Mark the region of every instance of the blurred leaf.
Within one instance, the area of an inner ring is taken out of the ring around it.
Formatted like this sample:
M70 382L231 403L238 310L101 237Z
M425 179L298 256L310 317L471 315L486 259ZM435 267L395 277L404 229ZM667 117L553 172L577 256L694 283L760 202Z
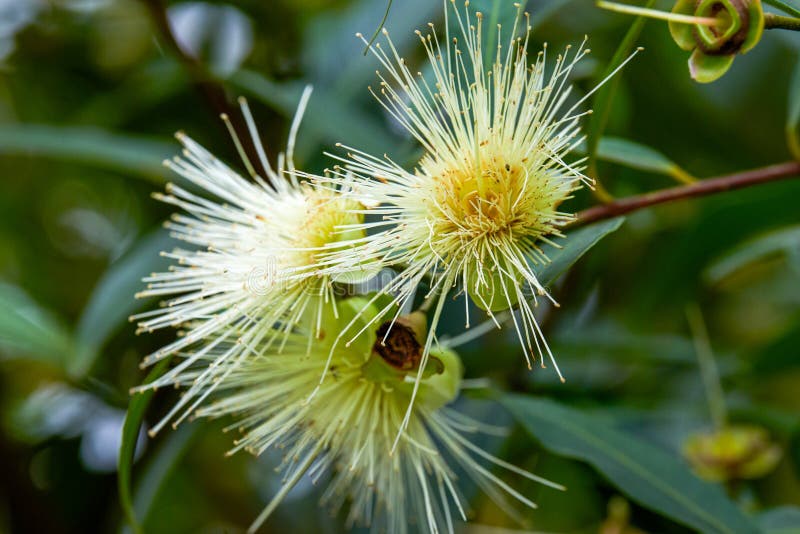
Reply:
M782 409L769 405L751 401L747 399L734 397L728 401L727 406L731 421L753 423L768 429L775 434L789 436L800 432L800 414L792 410Z
M597 158L627 166L632 168L669 176L682 183L691 183L696 180L683 169L657 150L629 140L615 137L603 137L600 141L597 150Z
M552 16L559 12L567 4L574 0L551 0L536 2L531 10L531 24L534 29L538 28L540 26Z
M590 118L587 133L587 138L588 171L590 176L596 177L595 161L601 137L608 121L611 109L611 104L621 77L617 75L608 80L603 87L598 90L593 99L592 108L593 112ZM606 69L599 78L598 82L607 78L630 55L647 19L641 16L636 18L625 35ZM655 4L655 0L648 0L644 7L650 8Z
M166 438L145 469L136 488L133 500L133 506L137 518L141 518L141 524L146 524L153 506L163 486L177 467L180 460L187 451L189 446L201 427L201 424L183 424Z
M18 287L0 282L0 346L10 350L14 356L28 356L42 361L61 366L73 354L74 346L71 337L66 327L51 313L37 304L31 297Z
M739 245L716 260L705 270L704 277L708 283L716 284L737 271L745 267L772 255L792 252L800 248L800 225L794 225L760 235Z
M310 134L317 136L328 143L344 142L360 150L379 154L398 143L388 134L384 125L371 116L351 107L347 107L342 101L325 92L324 88L318 88L314 90L308 104L301 128L305 132L304 137ZM297 83L276 83L253 71L241 70L232 76L229 81L243 90L261 100L290 118L294 116L304 85Z
M163 183L164 169L162 163L164 159L172 156L177 151L170 142L121 134L90 127L58 126L38 124L0 124L0 154L7 154L37 156L78 162L139 177L155 183Z
M140 70L130 73L122 84L113 90L97 95L75 111L70 121L74 124L103 124L106 128L118 126L143 115L157 105L186 90L189 83L186 71L176 60L168 57L161 57L155 61L146 65Z
M341 102L349 101L355 95L366 95L367 86L375 80L376 61L374 57L363 57L364 42L354 36L356 32L362 32L368 40L385 13L387 0L361 0L340 11L330 11L311 20L306 30L303 58L310 80L321 87L330 88L330 92ZM391 33L392 40L399 54L405 54L420 44L413 30L441 15L441 3L428 0L404 0L393 6L385 26ZM379 36L377 41L381 42L384 38Z
M75 358L70 364L70 370L73 376L81 376L90 370L104 344L113 333L124 324L132 313L144 307L148 301L134 298L135 293L143 288L142 277L153 271L165 270L170 261L160 256L160 252L171 249L174 245L174 241L165 230L158 230L142 239L118 260L111 264L95 287L77 325L75 335L78 346L78 352Z
M702 532L731 533L758 532L750 521L725 495L721 488L697 479L677 457L643 441L632 435L609 428L582 413L551 401L518 395L509 395L502 398L503 403L522 426L547 449L565 456L585 461L593 466L633 500L668 517Z
M542 250L551 261L544 265L534 265L534 270L540 283L545 287L553 283L561 274L565 272L604 237L620 228L625 219L624 216L603 221L572 231L568 231L566 238L559 242L560 248L549 245L542 246Z
M606 354L620 360L642 364L666 363L696 366L696 358L691 340L677 335L641 334L633 332L620 323L609 321L598 323L582 325L578 328L568 325L552 335L553 341L558 347L559 352L568 351L576 357L594 357L598 354Z
M145 413L156 390L150 389L143 392L132 395L130 399L123 426L118 465L118 491L121 506L130 525L137 534L142 532L141 525L134 510L133 500L131 496L131 476L137 441L144 418ZM150 383L166 371L170 361L169 356L156 364L146 377L143 383Z
M797 347L800 346L800 325L796 324L765 346L757 350L757 352L749 357L751 363L750 368L756 377L761 377L800 367L800 361L797 357Z
M800 59L799 57L792 76L789 88L789 94L788 111L786 127L787 138L790 150L795 159L800 160Z
M518 9L513 3L505 0L473 0L469 3L471 8L482 13L484 22L483 28L485 44L483 48L484 63L487 67L494 63L497 54L498 36L497 25L501 25L500 43L505 50L512 36L511 32L514 25ZM523 20L517 28L517 34L525 31L525 21ZM541 10L537 8L537 15L539 15Z
M764 534L796 534L800 533L800 507L792 506L782 506L760 513L756 518L757 524Z

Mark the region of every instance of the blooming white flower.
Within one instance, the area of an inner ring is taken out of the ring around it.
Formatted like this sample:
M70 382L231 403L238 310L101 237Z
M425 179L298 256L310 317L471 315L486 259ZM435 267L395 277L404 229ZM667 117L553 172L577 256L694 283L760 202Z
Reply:
M503 509L514 515L508 496L531 508L536 505L490 471L484 463L493 464L520 476L557 488L564 488L496 458L473 443L475 432L492 429L447 406L458 395L463 367L456 353L448 350L433 350L409 423L394 453L390 451L411 398L413 379L408 376L420 362L422 348L418 340L425 320L401 319L385 339L386 324L348 346L335 349L329 367L331 376L311 399L308 395L317 387L337 329L354 319L359 325L381 319L365 298L352 298L339 303L340 318L327 317L311 351L306 350L306 335L292 334L281 352L266 347L257 351L258 356L235 368L218 391L220 400L197 411L200 416L216 417L234 414L240 419L229 427L244 433L230 453L245 449L257 455L272 447L282 451L283 486L249 529L255 532L293 487L306 473L315 482L330 474L329 484L323 493L321 504L337 511L346 501L349 505L347 524L373 525L377 531L399 534L409 531L409 520L422 532L453 532L453 510L466 521L464 500L459 491L454 468L459 467Z
M223 117L252 180L245 179L184 134L176 135L185 148L184 155L164 164L203 191L197 193L169 183L166 194L156 194L155 198L182 208L186 214L176 214L166 225L174 236L190 246L163 254L177 262L168 272L155 273L145 279L149 286L138 297L170 295L160 309L136 315L140 333L166 327L182 327L184 335L144 359L143 367L175 354L184 360L155 381L139 387L138 391L165 385L182 384L190 386L170 413L153 429L154 433L180 412L175 425L196 408L214 390L218 383L260 344L278 341L300 323L318 323L334 304L330 276L320 276L308 269L316 263L316 255L327 247L343 246L360 233L340 231L338 227L361 222L362 216L352 213L359 205L340 191L298 182L293 161L295 138L311 90L306 88L291 128L286 153L279 155L276 170L268 162L247 103L241 99L241 108L267 178L258 177L227 117ZM316 328L307 328L310 343ZM193 379L187 384L187 372Z
M319 267L324 270L378 257L401 271L383 292L395 296L394 303L402 304L412 299L419 284L428 278L430 290L424 297L434 311L431 331L425 346L426 355L431 348L444 303L451 293L464 294L469 328L469 299L485 311L499 324L493 313L517 307L518 313L510 314L529 366L537 357L543 362L546 354L561 375L534 314L537 296L551 296L536 277L536 266L550 261L540 246L562 236L561 228L574 217L559 208L582 183L592 183L582 172L582 160L569 162L568 154L580 143L578 109L591 93L567 106L572 89L567 80L576 63L588 52L583 43L573 52L568 49L549 66L545 46L530 66L527 49L531 26L517 3L518 16L505 46L499 43L493 62L487 66L482 47L482 15L453 9L459 36L451 36L446 13L444 40L431 22L428 33L417 32L426 52L431 75L413 74L405 60L400 57L385 29L387 49L378 44L370 48L383 66L378 91L371 91L391 116L417 140L425 151L412 173L385 156L381 159L349 147L344 169L329 177L328 184L356 175L355 186L377 206L373 211L383 220L362 223L354 228L379 230L354 248L329 253ZM526 22L525 38L516 37L520 20ZM346 328L341 336L357 336L352 328Z

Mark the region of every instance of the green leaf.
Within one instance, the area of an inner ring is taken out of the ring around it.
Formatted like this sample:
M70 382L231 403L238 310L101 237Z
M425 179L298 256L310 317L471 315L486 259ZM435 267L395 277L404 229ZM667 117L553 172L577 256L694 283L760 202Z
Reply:
M559 353L569 352L572 357L592 358L599 354L608 356L618 362L637 365L652 365L656 363L685 366L696 366L696 358L691 340L675 335L634 332L621 323L608 319L603 321L582 325L578 328L566 324L551 334L554 343L558 348Z
M163 183L165 174L162 161L175 153L175 148L170 142L120 134L91 127L58 126L38 124L20 124L0 125L0 154L39 156L82 163L139 177L155 183Z
M28 295L18 287L0 282L0 347L8 350L11 356L26 356L60 366L69 359L75 349L70 333L60 320L47 310L41 307Z
M800 362L797 357L797 348L800 343L800 325L795 324L789 327L779 335L763 346L756 349L747 359L750 363L750 367L754 380L770 375L774 376L783 373L788 373L800 367Z
M760 235L737 246L712 263L705 271L704 278L708 283L716 284L737 271L745 267L770 256L778 254L787 254L800 249L800 225L794 225Z
M77 325L75 334L78 350L76 357L70 364L70 370L73 376L82 376L90 370L104 344L119 327L127 323L127 318L145 305L148 301L134 298L135 293L143 288L142 278L151 272L167 269L168 259L160 257L160 252L171 249L175 243L165 230L158 230L141 240L109 267L92 292Z
M559 242L560 248L549 245L542 246L542 250L551 261L544 265L534 265L533 268L540 283L544 286L552 284L561 274L565 272L604 237L620 228L624 220L624 216L600 222L567 232L567 237Z
M353 34L360 31L368 40L385 14L387 0L362 0L352 3L343 9L327 10L310 20L305 32L303 56L304 70L315 86L328 88L339 102L350 102L352 98L368 95L366 91L368 85L375 84L375 71L378 64L373 55L363 56L364 43ZM422 26L441 15L442 3L428 0L405 0L394 4L385 25L399 54L406 55L422 46L413 30ZM383 42L383 36L379 36L376 42Z
M789 89L789 98L786 128L787 139L791 153L796 159L800 160L800 60L799 58L794 69Z
M767 404L755 402L742 398L731 398L727 405L728 411L732 421L745 421L750 424L762 426L774 434L785 436L790 436L800 431L800 415L791 409L777 408Z
M720 487L704 482L694 476L683 462L661 449L640 440L636 436L609 428L583 413L548 400L516 395L507 395L501 399L524 429L547 449L564 456L581 460L590 464L630 498L640 504L701 532L728 533L743 533L758 532L748 517L727 498Z
M607 81L603 87L598 90L593 100L592 108L593 110L587 130L587 143L588 171L590 176L595 177L596 173L595 160L601 137L608 121L611 108L611 103L619 83L620 77L616 76ZM630 55L647 19L641 16L636 18L625 35L606 69L600 77L598 81L605 79ZM644 7L650 8L655 4L655 0L648 0Z
M153 507L164 485L177 467L180 460L188 450L192 441L197 435L203 425L195 423L182 425L168 436L143 471L134 493L133 502L133 508L142 525L147 525Z
M349 145L364 151L379 154L396 145L397 141L388 134L384 125L371 116L353 107L349 107L340 100L325 92L323 88L316 87L309 101L307 110L303 119L302 128L305 138L312 135L322 139L328 143L345 142ZM233 75L229 81L245 92L259 99L281 112L287 117L293 117L303 88L303 84L293 83L276 83L255 72L243 70Z
M782 506L761 513L756 517L756 521L759 527L764 534L800 534L800 507L792 506Z
M792 5L788 2L783 0L763 0L764 4L770 5L796 17L800 17L800 7L796 7Z
M118 491L121 506L129 523L137 534L143 532L137 519L131 495L131 475L136 445L146 410L155 392L151 389L140 393L136 393L131 397L123 426L118 465ZM167 357L154 366L145 378L144 383L150 383L165 372L171 359Z
M69 120L70 123L87 125L102 124L106 127L114 127L121 126L135 119L140 118L157 106L187 90L190 81L186 70L176 59L166 56L162 56L125 76L125 80L117 87L112 90L106 90L90 99L81 107L77 108Z
M696 180L688 173L660 152L652 148L626 139L615 137L603 137L600 141L597 151L597 158L616 163L636 169L669 176L682 183L691 183Z

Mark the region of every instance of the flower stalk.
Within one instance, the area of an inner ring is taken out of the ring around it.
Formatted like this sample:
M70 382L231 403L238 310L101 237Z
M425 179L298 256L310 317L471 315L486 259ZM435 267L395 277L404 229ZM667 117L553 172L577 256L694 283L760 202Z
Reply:
M765 29L782 29L794 31L800 31L800 18L773 14L768 12L765 16Z
M666 12L658 10L623 4L603 0L599 0L596 5L600 8L619 13L638 16L644 16L649 18L668 21L677 23L698 25L713 26L719 23L718 19L714 17L705 17Z

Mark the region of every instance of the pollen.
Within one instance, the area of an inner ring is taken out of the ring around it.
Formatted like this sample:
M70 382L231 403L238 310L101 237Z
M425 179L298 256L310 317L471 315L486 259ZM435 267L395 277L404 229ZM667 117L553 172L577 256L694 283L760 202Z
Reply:
M561 199L547 191L548 181L546 176L537 176L517 157L510 158L495 147L485 145L482 149L483 156L476 160L466 157L461 166L453 167L435 162L427 166L427 172L439 178L432 181L434 190L431 195L430 208L439 231L458 234L460 238L475 239L488 236L497 237L528 234L535 231L549 233L553 228L544 227L541 215L553 212ZM441 215L435 217L437 210Z

